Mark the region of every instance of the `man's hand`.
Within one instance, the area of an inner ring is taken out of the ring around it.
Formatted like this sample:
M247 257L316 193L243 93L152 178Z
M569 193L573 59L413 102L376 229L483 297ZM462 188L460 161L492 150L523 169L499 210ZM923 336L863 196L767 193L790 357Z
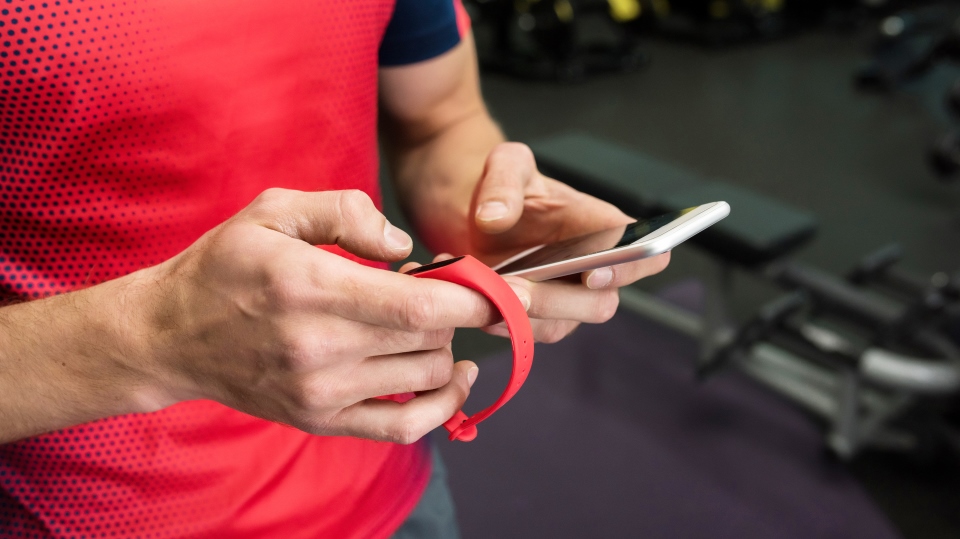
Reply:
M405 443L413 442L451 417L463 405L477 371L473 362L454 363L449 346L455 326L482 326L497 319L491 305L479 294L449 283L421 279L366 267L312 246L333 243L353 254L370 260L395 261L408 256L412 243L408 235L390 225L365 194L355 191L312 193L271 190L177 257L155 268L156 289L149 293L157 307L151 323L160 336L155 341L177 399L208 398L261 417L283 422L315 434L354 436ZM404 405L374 397L409 392L424 392Z
M477 366L467 360L454 364L450 347L454 326L488 326L499 319L492 305L479 294L458 285L367 267L312 246L332 243L361 258L392 262L408 256L412 243L408 235L390 225L365 194L355 191L307 193L275 189L263 193L252 204L165 263L83 291L1 310L0 355L0 442L121 413L150 411L189 399L211 399L256 416L288 424L313 434L354 436L410 444L451 417L462 406L477 375ZM57 347L40 348L29 336L39 331L39 320L48 320L44 330L59 337ZM417 391L418 397L402 404L376 397ZM89 334L102 326L95 340Z
M539 174L531 151L524 144L504 143L504 137L486 110L480 92L475 49L470 35L458 47L434 59L409 66L381 69L381 99L387 149L402 206L424 242L435 252L472 254L489 265L528 248L628 223L632 220L611 205ZM669 253L650 259L584 273L581 283L559 280L537 283L514 277L506 278L529 308L537 340L553 343L568 334L581 322L604 322L614 314L619 303L617 288L662 270L668 263ZM492 333L506 334L504 326L489 328Z
M557 241L630 223L632 219L610 204L575 190L564 184L543 175L537 170L533 155L528 146L517 143L504 143L495 147L488 157L470 206L470 237L472 252L486 262L492 264L534 246ZM530 303L529 314L534 320L535 333L540 341L555 342L573 331L580 322L598 323L608 320L616 311L619 300L617 288L664 270L669 261L669 253L660 256L582 273L580 281L556 280L536 283L517 277L506 278L521 297L525 294ZM506 329L495 325L490 332L506 335Z

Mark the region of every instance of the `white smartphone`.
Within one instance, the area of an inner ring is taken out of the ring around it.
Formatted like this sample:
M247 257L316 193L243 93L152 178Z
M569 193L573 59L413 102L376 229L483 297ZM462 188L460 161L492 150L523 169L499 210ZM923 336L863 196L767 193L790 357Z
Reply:
M667 252L686 240L729 215L730 207L726 202L718 201L666 214L627 225L532 248L516 255L493 267L500 275L517 275L533 281L542 281L650 257Z

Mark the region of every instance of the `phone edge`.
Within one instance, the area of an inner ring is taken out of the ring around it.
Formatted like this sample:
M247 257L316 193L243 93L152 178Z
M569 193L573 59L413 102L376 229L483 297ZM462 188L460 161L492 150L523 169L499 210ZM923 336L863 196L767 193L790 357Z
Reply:
M669 251L685 241L728 216L730 212L730 206L724 201L717 201L697 206L702 207L707 206L703 211L692 215L672 228L646 241L639 240L635 243L616 249L608 251L601 257L590 258L589 255L576 259L554 263L540 267L502 274L502 276L518 276L533 281L544 281L595 269L652 257ZM689 223L699 222L699 226L680 226ZM558 272L560 264L567 266ZM583 263L577 264L578 259Z

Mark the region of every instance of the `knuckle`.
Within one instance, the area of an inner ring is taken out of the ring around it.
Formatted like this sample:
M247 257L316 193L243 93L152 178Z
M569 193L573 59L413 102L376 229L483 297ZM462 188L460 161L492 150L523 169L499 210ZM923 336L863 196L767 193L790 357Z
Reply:
M236 219L256 222L261 224L264 222L271 222L277 217L288 204L293 191L281 188L273 187L265 190L261 192L248 204L244 210L237 214Z
M309 434L317 436L321 436L342 435L341 430L331 422L329 418L315 414L311 414L294 425L301 430Z
M598 303L596 320L600 323L608 321L616 314L619 304L619 295L616 290L610 290L603 293Z
M286 371L295 372L305 372L310 370L316 362L317 358L330 354L329 341L316 339L312 335L294 331L285 331L281 329L278 341L280 367Z
M264 271L264 284L262 288L266 302L277 310L286 310L296 305L301 297L301 290L297 276L291 275L291 271L287 265L275 260L269 263Z
M453 374L453 362L452 353L445 349L440 349L431 353L430 363L426 372L424 381L427 388L433 389L445 386L451 381Z
M671 260L672 254L671 252L667 252L660 256L661 261L661 265L659 266L660 270L666 269L669 264Z
M491 153L491 158L498 158L509 157L533 160L534 154L527 144L516 142L506 142L495 147Z
M563 339L563 334L557 330L553 329L545 333L541 341L547 344L553 344L558 342Z
M436 315L436 306L432 298L428 295L420 293L415 293L407 296L401 301L397 315L399 323L405 328L411 331L424 331L428 330Z
M452 342L454 334L454 328L446 328L432 331L428 331L423 334L423 347L427 349L435 349L444 347Z
M387 436L388 441L403 445L408 445L417 442L426 432L424 428L418 423L414 417L403 417L388 429Z
M272 207L280 204L289 197L290 191L286 189L276 187L272 187L263 191L256 197L251 205L259 208L266 207Z
M346 223L358 223L363 222L370 213L370 209L374 207L371 198L365 193L358 190L345 190L339 192L339 197L338 204L342 221Z
M329 413L348 405L352 399L348 398L346 385L343 379L332 376L316 376L308 374L301 374L296 377L294 382L289 386L288 397L293 406L296 415L302 416L304 421L315 423L323 420L329 423Z
M552 344L561 341L569 332L569 331L565 324L562 324L558 322L552 322L543 329L540 340L545 343Z
M312 413L323 408L326 401L327 392L318 384L304 381L300 381L293 386L290 396L294 406L299 410Z
M671 252L667 252L658 256L653 259L653 266L651 269L650 275L659 273L667 268L670 262L671 258Z

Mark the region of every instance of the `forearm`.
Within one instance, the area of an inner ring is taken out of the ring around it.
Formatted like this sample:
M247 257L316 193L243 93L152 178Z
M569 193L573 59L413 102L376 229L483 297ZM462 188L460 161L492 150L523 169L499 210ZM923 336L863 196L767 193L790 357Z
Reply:
M493 148L504 140L503 134L488 113L481 96L476 56L472 36L467 35L461 44L438 58L405 67L381 70L382 133L392 174L404 211L430 249L438 252L469 253L466 219L474 189L482 174L485 161Z
M139 347L137 301L131 292L140 286L141 273L129 276L84 290L45 299L0 308L0 444L109 416L155 409L164 405L152 398L147 381L150 377Z
M428 247L435 252L469 253L468 228L470 205L476 184L482 175L485 161L493 148L506 139L484 108L480 107L428 137L412 139L397 135L388 147L388 158L403 209ZM437 222L450 224L440 229L434 227Z

